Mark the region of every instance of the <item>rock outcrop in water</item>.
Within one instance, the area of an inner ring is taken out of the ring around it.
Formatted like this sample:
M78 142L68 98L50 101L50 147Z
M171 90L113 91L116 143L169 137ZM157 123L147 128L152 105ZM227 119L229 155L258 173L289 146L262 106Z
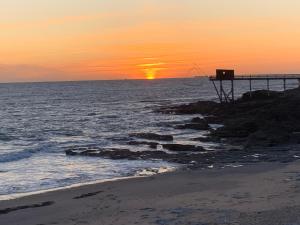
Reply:
M194 118L193 118L190 123L185 124L176 126L176 128L181 129L186 129L203 130L209 130L210 127L208 122L204 119L202 119L198 117Z
M179 152L206 152L207 150L201 146L188 145L178 144L164 144L162 145L164 149L166 149L170 151Z
M263 146L267 147L290 143L300 143L300 89L299 88L283 92L268 92L263 90L250 93L245 94L233 104L221 104L213 102L201 101L195 103L169 107L158 110L164 113L187 114L202 114L206 117L208 122L212 123L216 122L225 125L217 129L210 134L209 138L218 139L218 140L225 139L230 143L241 144L245 147Z
M177 163L187 165L191 168L206 168L214 165L214 167L220 167L243 164L261 162L282 162L284 163L293 161L299 158L298 149L290 147L275 147L263 149L259 148L249 151L241 149L225 149L218 151L210 151L204 152L197 150L188 152L184 151L180 151L172 153L168 153L162 150L150 151L131 151L127 149L107 149L99 148L95 147L72 147L66 150L66 155L74 157L74 156L97 157L106 158L116 160L120 160L124 159L129 160L162 160L173 163Z
M155 142L139 141L130 141L126 143L129 145L136 146L144 145L148 146L153 149L157 149L157 145L158 147L159 143Z
M163 135L152 133L134 133L130 134L131 137L135 137L143 139L151 140L166 141L173 141L173 136L171 135Z
M65 151L66 155L73 156L81 156L100 157L107 158L117 160L123 159L134 160L140 160L159 159L163 159L163 160L167 159L168 154L163 151L131 151L128 149L119 149L113 148L109 149L97 148L96 146L92 148L71 148Z
M204 118L197 117L185 124L179 125L175 128L184 129L209 130L209 135L205 137L193 138L192 141L209 142L218 142L231 144L231 147L216 148L214 151L208 151L199 145L179 144L173 141L173 136L150 133L134 133L129 136L134 139L126 143L130 146L148 146L150 150L140 151L133 151L126 149L89 147L73 147L66 150L67 156L78 156L101 157L112 159L143 160L163 160L174 163L188 164L193 167L207 167L212 165L221 167L232 164L241 164L259 162L289 162L300 158L299 152L300 136L300 88L283 92L277 92L257 91L245 94L233 104L220 104L215 102L205 101L200 101L195 103L161 108L157 112L171 114L202 114ZM216 129L212 129L209 124L223 124ZM140 139L150 140L148 141L141 141Z

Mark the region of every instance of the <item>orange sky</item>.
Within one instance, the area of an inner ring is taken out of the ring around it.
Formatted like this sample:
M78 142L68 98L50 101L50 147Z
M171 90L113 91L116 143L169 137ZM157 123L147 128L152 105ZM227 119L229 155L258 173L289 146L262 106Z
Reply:
M300 73L300 0L254 0L250 1L230 0L166 0L162 1L154 0L112 0L108 1L100 0L42 0L11 0L1 4L0 13L0 82L29 81L110 79L120 79L182 77L206 74L213 74L216 68L234 68L239 73Z

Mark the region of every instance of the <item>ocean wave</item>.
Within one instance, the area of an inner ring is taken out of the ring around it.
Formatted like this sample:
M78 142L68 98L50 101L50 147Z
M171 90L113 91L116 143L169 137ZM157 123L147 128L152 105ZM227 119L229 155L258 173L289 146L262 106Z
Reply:
M6 134L2 133L0 133L0 141L10 141L15 140L15 138Z
M61 128L59 129L45 129L44 132L45 134L57 136L64 136L71 137L80 136L84 135L84 132L81 130L75 129L71 129Z
M24 159L29 158L34 154L40 151L40 149L26 149L21 151L8 153L2 154L0 156L0 163L10 162L17 161Z
M29 148L19 151L0 154L0 163L10 162L17 161L29 158L33 156L35 154L44 151L42 152L48 151L46 152L51 152L51 146L49 145L44 145L34 148Z

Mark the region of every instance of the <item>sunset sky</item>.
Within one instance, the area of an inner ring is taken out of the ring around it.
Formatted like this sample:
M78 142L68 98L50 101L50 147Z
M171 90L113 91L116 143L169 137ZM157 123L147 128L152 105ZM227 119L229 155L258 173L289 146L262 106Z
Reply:
M205 74L213 74L216 68L234 68L239 73L300 73L300 0L253 0L249 1L237 0L2 0L0 6L0 82L65 80L120 79L183 77Z

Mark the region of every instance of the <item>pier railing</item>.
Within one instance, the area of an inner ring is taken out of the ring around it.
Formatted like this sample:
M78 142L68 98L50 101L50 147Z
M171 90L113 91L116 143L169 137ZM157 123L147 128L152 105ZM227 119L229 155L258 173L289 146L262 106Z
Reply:
M260 74L258 75L235 75L233 79L234 80L250 80L248 79L255 80L281 80L285 79L289 80L296 79L300 79L300 74ZM209 76L209 79L212 80L220 80L216 78L216 76Z
M269 94L270 92L270 81L273 80L282 80L283 82L283 89L285 92L286 88L286 81L289 80L298 80L299 82L299 87L300 85L300 74L258 74L254 75L236 75L231 77L233 78L229 79L220 79L219 77L215 76L209 76L210 81L212 81L214 87L219 98L221 103L224 102L234 102L235 98L234 92L234 81L249 81L249 85L250 97L252 94L252 81L259 80L265 80L267 83L267 89ZM225 91L225 90L222 83L226 81L230 81L231 83L231 87L229 91L230 92ZM215 81L219 82L219 89L218 87L215 83Z

